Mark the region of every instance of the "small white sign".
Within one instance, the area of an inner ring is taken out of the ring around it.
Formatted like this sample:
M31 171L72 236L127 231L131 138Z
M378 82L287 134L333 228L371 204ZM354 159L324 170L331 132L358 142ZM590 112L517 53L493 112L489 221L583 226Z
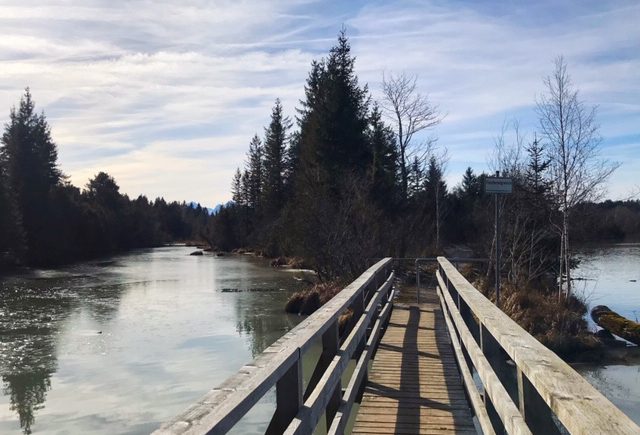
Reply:
M511 194L513 190L513 184L511 178L503 177L485 177L485 193L490 194Z

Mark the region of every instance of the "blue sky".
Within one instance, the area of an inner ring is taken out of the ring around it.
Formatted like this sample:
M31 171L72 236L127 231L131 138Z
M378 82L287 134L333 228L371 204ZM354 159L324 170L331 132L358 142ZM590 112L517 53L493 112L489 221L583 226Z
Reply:
M287 113L293 117L312 59L326 55L342 25L347 27L361 83L368 83L374 100L380 98L380 84L383 72L418 74L420 88L447 116L432 133L450 156L447 173L450 185L458 183L466 166L485 171L496 140L504 125L518 118L521 132L531 138L536 128L535 99L544 91L543 78L552 72L554 57L562 55L584 102L598 106L604 157L623 163L609 182L608 197L625 198L640 190L640 1L495 1L347 1L325 2L304 0L250 1L175 1L111 0L59 1L3 0L0 6L0 121L4 122L26 86L30 86L39 109L45 110L59 149L60 166L74 184L82 186L99 170L110 172L128 195L164 196L168 200L194 200L210 206L228 200L231 176L241 162L253 133L262 134L275 98L281 98Z

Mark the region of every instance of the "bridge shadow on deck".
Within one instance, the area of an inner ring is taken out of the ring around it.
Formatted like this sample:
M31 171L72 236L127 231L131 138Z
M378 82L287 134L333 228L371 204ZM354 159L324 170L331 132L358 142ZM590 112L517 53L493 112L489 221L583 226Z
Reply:
M444 320L435 291L425 293L419 306L415 303L395 305L389 325L376 354L354 428L352 433L475 433L471 415L463 390Z

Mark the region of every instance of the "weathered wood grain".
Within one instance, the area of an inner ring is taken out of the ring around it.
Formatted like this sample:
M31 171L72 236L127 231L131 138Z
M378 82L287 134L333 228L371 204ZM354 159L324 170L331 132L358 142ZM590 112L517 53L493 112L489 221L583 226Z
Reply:
M360 357L345 391L341 404L328 431L328 435L338 434L342 434L344 431L357 395L366 376L368 364L374 351L378 344L382 328L390 314L392 306L392 294L381 311L377 319L372 328L372 332Z
M507 433L527 435L531 433L516 405L515 405L485 356L482 350L466 327L461 315L457 310L453 300L448 292L441 292L449 314L457 331L461 341L471 359L484 387L486 394L491 398L491 402L502 423ZM440 288L446 287L443 280L438 272L438 280Z
M476 433L458 370L448 334L435 292L431 291L421 297L421 304L395 304L387 329L378 347L352 433ZM405 296L406 300L415 300L415 297Z
M444 316L447 327L452 343L456 359L461 373L464 386L469 400L478 420L480 426L484 435L496 435L492 426L485 406L475 384L471 371L466 362L459 339L455 332L449 312L446 308L446 304L440 283L436 289L440 300L441 307L443 307Z
M559 357L539 342L499 309L469 283L445 257L439 257L438 261L445 287L454 289L459 298L467 305L483 327L487 330L509 357L559 420L570 433L583 434L640 434L640 427L636 424Z
M333 393L338 386L344 372L361 339L365 336L367 329L376 315L378 306L391 287L394 277L393 272L380 288L373 293L364 313L360 318L325 371L320 380L304 403L303 407L291 424L284 433L289 434L305 434L313 432L320 418L325 411ZM329 415L329 425L333 420L334 415Z

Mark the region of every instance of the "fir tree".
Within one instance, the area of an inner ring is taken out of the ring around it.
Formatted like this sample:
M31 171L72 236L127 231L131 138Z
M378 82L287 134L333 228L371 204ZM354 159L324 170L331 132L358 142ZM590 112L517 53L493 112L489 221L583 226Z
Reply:
M21 261L24 255L24 236L21 217L11 190L9 184L4 167L0 161L0 271L5 267L12 266Z
M443 177L443 165L435 156L431 156L427 168L425 179L425 188L428 207L432 208L433 221L435 228L435 247L437 251L440 247L441 236L442 230L442 221L446 212L445 202L447 194L447 187Z
M286 151L287 131L291 127L291 123L289 119L283 116L283 110L279 99L277 99L272 111L270 124L265 130L263 169L264 174L263 197L264 206L271 215L275 214L284 205L284 181L286 166Z
M370 129L369 136L373 157L370 173L371 173L372 195L381 207L391 209L396 205L397 187L397 152L394 132L382 122L380 111L376 104L373 108L370 118Z
M232 197L233 201L238 205L244 205L244 201L242 187L242 174L239 168L237 168L233 178L231 187Z
M408 176L409 192L409 197L415 200L419 197L424 187L424 170L421 161L416 155L411 163Z
M533 142L528 146L525 149L529 157L529 161L524 176L525 186L525 190L535 195L548 195L552 188L552 184L547 173L551 163L551 159L545 157L545 146L535 137Z
M314 62L305 88L306 100L302 104L300 123L300 162L306 178L315 182L329 184L335 194L340 190L338 185L346 177L354 173L364 174L372 158L371 150L366 137L368 122L368 113L369 100L367 86L360 87L354 71L355 58L351 56L350 46L343 30L339 35L337 45L332 48L326 62Z
M256 134L252 139L249 146L249 150L247 156L248 186L248 193L247 202L250 208L251 208L255 211L261 209L262 190L264 177L263 166L263 147L260 139Z
M52 188L60 183L63 175L57 166L57 148L51 137L50 128L44 115L35 113L35 105L27 87L18 107L11 110L9 122L5 126L0 147L0 160L4 169L10 194L15 200L17 211L21 216L27 244L27 254L33 262L41 262L42 258L49 246L42 245L50 239L51 231L47 217L49 206L49 194Z
M478 198L482 191L482 187L480 183L479 177L475 175L471 167L468 167L463 175L461 186L461 196L468 198Z

